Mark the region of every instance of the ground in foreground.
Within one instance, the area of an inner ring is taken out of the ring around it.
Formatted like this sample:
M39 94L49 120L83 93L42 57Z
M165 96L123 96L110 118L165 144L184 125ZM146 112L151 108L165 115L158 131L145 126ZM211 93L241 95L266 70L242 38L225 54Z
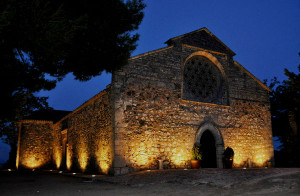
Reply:
M180 170L166 170L144 171L122 176L111 177L105 176L98 176L94 177L90 176L76 175L61 174L53 172L12 172L4 171L0 172L0 185L1 195L91 195L186 195L266 195L300 195L300 168L291 168L283 169L274 168L272 169L246 169L248 170L236 169L229 170L221 169Z

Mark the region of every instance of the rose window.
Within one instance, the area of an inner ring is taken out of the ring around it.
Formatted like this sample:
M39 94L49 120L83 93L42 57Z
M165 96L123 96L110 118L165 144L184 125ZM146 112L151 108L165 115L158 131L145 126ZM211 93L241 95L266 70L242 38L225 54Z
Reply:
M187 100L197 101L204 102L213 102L217 99L220 88L221 82L221 73L217 67L210 60L203 56L196 56L191 58L187 61L184 69L184 73L183 77L184 81L183 86L183 98Z

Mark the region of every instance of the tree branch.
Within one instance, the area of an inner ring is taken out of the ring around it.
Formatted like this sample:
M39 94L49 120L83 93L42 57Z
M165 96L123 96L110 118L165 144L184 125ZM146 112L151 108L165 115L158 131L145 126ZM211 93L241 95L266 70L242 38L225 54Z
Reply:
M26 63L23 57L23 56L22 52L18 49L16 49L19 55L20 56L23 63L24 65Z

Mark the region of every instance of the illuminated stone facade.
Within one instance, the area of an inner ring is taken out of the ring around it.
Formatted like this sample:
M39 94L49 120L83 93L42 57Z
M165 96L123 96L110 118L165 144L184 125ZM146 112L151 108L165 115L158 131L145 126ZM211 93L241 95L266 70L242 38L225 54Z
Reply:
M52 137L52 129L53 123L48 121L23 121L21 125L21 130L27 130L22 132L22 143L19 143L19 160L16 164L32 169L51 165L52 147L54 145Z
M143 169L157 169L159 160L163 161L164 168L190 168L191 150L195 143L201 143L207 130L213 136L214 144L215 167L223 168L222 155L225 148L229 146L235 151L234 167L243 167L251 165L255 167L263 167L273 160L273 148L269 99L268 93L269 89L233 59L234 53L209 31L205 27L196 31L173 38L167 41L168 47L130 58L128 64L112 74L112 85L57 122L29 120L20 123L18 161L19 167L34 168L51 163L58 168L83 172L95 172L119 175ZM48 147L44 148L45 143Z

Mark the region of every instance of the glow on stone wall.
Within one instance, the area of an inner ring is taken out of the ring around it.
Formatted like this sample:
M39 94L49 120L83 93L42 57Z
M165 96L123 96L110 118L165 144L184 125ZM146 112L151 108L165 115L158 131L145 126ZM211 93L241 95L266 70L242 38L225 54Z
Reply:
M70 147L67 143L66 161L66 165L68 170L70 170L72 165L72 156Z
M143 166L143 165L146 166L148 165L149 159L149 155L147 155L147 152L146 154L145 149L141 148L143 149L138 149L139 154L136 158L136 161L138 165Z
M77 150L78 148L78 161L80 168L82 171L83 172L85 171L88 163L88 152L86 143L85 143L83 138L81 138L78 145Z
M168 160L172 163L171 164L178 168L182 168L187 166L187 163L190 163L191 157L191 149L189 149L185 146L181 146L173 149L172 152L167 154L165 151L166 147L158 145L148 140L146 145L144 142L135 141L137 142L132 142L130 145L130 149L131 155L129 158L130 163L134 165L133 166L141 169L158 168L158 160L164 160L162 161Z
M108 174L109 169L111 165L108 161L104 160L102 161L100 161L100 168L102 172L102 173L107 174Z
M261 148L262 149L259 149L254 152L252 161L254 165L259 167L266 166L268 161L270 161L271 157L271 155L267 155L269 154L265 151L267 150L265 150Z
M16 163L16 167L18 170L19 166L19 149L17 153Z
M45 148L41 148L42 144L40 140L36 140L36 147L26 149L21 151L22 154L21 155L20 164L23 166L21 167L33 169L41 167L46 165L50 163L51 161L51 152L45 150Z
M190 160L191 160L191 153L192 152L188 151L182 147L180 148L175 148L173 151L173 155L171 156L171 160L174 165L178 167L184 167L186 162Z
M62 159L62 151L61 140L61 136L60 127L55 126L53 127L52 138L53 138L52 143L53 149L53 153L52 157L55 165L57 170L58 169L59 169L61 165Z
M263 166L266 161L267 161L265 157L266 157L266 155L258 153L259 154L254 155L253 159L253 163L258 166Z
M22 156L27 157L22 160L22 165L26 168L34 169L44 165L46 163L45 160L46 159L42 159L35 156L35 154L26 154Z
M78 158L79 157L78 163L79 161L80 168L83 172L87 169L86 168L88 161L88 155L86 151L80 151Z
M247 157L245 156L243 152L245 151L242 148L238 147L232 147L234 151L234 155L233 162L234 167L243 167L244 163L247 159Z
M104 146L103 143L99 142L98 143L98 147L95 153L96 160L98 165L99 166L102 173L107 174L109 171L110 166L111 168L112 163L110 155L111 151L111 147L109 146Z
M55 153L54 158L55 156L55 160L56 168L59 169L60 168L62 159L61 154L62 153L57 153L59 152Z
M267 150L264 149L263 145L258 145L249 147L246 149L242 147L232 147L234 151L234 162L233 160L234 167L242 167L249 166L248 160L251 161L253 167L263 167L267 165L267 161L268 162L271 160L272 156L272 154L268 153Z
M135 142L131 144L131 149L132 155L130 159L131 162L137 166L141 168L149 168L150 164L151 164L151 160L153 160L156 158L155 153L156 152L151 151L151 149L146 147L145 143L141 142Z
M101 153L100 154L100 158L99 156L100 161L98 161L101 171L102 172L106 174L107 174L109 169L111 165L111 163L107 160L109 160L108 153L107 153L108 151L105 147Z
M53 159L53 152L51 148L53 144L52 143L52 134L51 136L52 123L47 121L22 121L19 126L20 132L19 130L18 152L18 167L25 168L33 169L43 167L49 165Z
M60 168L62 160L62 153L60 149L60 147L55 145L54 147L53 156L56 167L58 169Z
M17 170L19 168L20 154L20 144L21 136L20 138L21 130L21 125L22 125L19 121L18 128L18 139L17 150L16 165Z

